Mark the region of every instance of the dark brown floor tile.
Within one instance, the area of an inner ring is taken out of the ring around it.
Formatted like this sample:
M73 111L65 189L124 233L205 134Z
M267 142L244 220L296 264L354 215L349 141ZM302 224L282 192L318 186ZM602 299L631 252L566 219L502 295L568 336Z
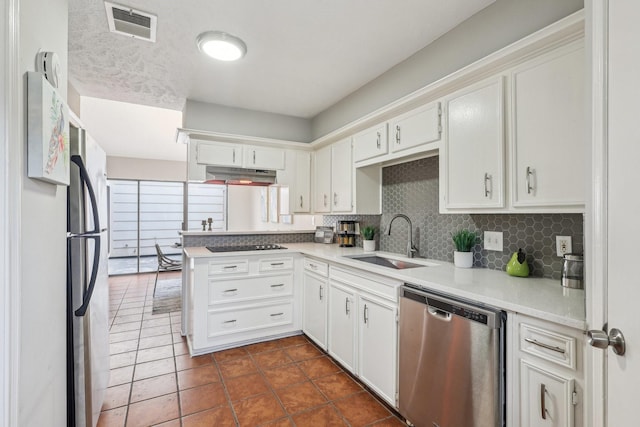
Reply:
M152 377L175 372L175 366L173 357L169 358L148 362L135 364L135 368L134 379L136 381Z
M127 411L127 407L122 407L102 412L101 413L98 420L97 427L124 427Z
M213 354L214 359L219 363L225 362L234 359L247 356L247 350L243 347L239 347L241 348L236 348L215 352Z
M324 406L294 415L293 419L297 427L314 427L318 426L329 427L343 427L348 425L332 405L326 405Z
M239 358L235 359L225 362L219 364L220 371L223 377L226 379L249 374L257 372L257 367L249 356Z
M408 425L400 420L397 417L393 416L388 418L381 421L376 422L373 424L371 424L371 427L405 427Z
M389 417L391 414L387 409L367 392L362 392L346 398L335 401L333 403L345 419L354 427L361 427Z
M134 367L133 365L124 367L112 369L111 368L110 373L109 387L123 384L132 382Z
M272 387L276 389L307 381L307 377L301 369L297 365L294 364L288 365L263 371L263 373Z
M130 401L132 402L136 402L176 392L177 391L176 378L176 374L172 373L170 374L162 375L133 382Z
M239 422L241 426L256 426L285 417L285 413L275 396L271 393L266 393L255 397L239 401L233 403L233 407L237 416Z
M176 356L181 355L186 355L189 353L188 348L188 346L186 342L181 342L173 344L174 348L174 353Z
M113 355L126 352L137 350L138 346L138 339L133 339L135 340L130 340L119 342L109 344L110 351L109 355Z
M144 328L141 328L140 337L141 338L143 338L155 336L167 334L171 334L171 330L169 325L164 325L166 326L160 326Z
M142 338L139 340L139 344L138 349L143 349L161 346L168 345L173 345L172 335L168 334L163 334L165 335L161 335L155 336Z
M280 345L279 340L273 340L269 341L253 344L246 346L245 348L250 354L254 354L272 350L279 349Z
M267 352L258 353L253 355L253 358L259 367L263 369L267 369L276 367L292 363L294 361L283 351L278 349Z
M269 386L260 374L250 374L243 376L229 379L225 381L225 384L230 397L231 401L235 401L245 399L249 397L264 393L269 391Z
M213 360L212 355L208 354L197 356L192 357L187 354L179 355L175 356L176 365L176 369L179 371L187 369L191 369L196 367L208 365L213 364Z
M310 408L318 406L326 402L325 398L311 382L307 380L307 382L302 383L278 390L277 394L288 413L291 414L297 413Z
M178 399L177 393L171 394L131 404L129 407L126 427L144 427L179 418Z
M343 372L332 375L324 376L313 380L313 381L320 391L330 400L335 400L354 394L363 390L361 386L356 383L350 376Z
M182 390L220 381L220 376L215 365L207 365L203 366L178 372L178 379L179 389Z
M136 359L137 351L131 351L129 352L121 353L110 356L110 369L120 368L126 366L134 365Z
M110 333L109 338L109 343L116 343L124 341L135 340L139 339L139 330L132 330L130 331L121 332L115 333Z
M224 406L190 415L182 418L182 427L236 427L236 423L231 410L228 405L224 405Z
M341 369L327 357L323 356L315 359L311 359L303 361L298 364L305 374L311 378L316 378L327 375L333 374L341 371Z
M295 335L297 336L293 336L281 339L279 341L281 347L287 347L309 343L309 340L303 335Z
M324 354L312 344L304 344L286 348L285 351L294 361L300 361L309 359L317 357Z
M139 349L137 354L136 363L142 363L157 360L173 357L174 356L173 349L173 345L165 345L167 346L154 347L146 349Z
M131 385L131 383L126 383L120 385L108 388L106 390L102 407L102 411L104 411L127 405L129 402L129 396Z
M206 410L220 406L227 403L223 385L220 383L212 383L201 386L180 391L181 416L183 416Z
M284 418L270 422L261 425L261 427L291 427L294 425L288 417Z

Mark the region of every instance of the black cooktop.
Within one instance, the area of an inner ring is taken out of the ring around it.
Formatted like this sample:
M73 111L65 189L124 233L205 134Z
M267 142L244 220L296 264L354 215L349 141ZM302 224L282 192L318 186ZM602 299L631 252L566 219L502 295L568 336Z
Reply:
M270 244L266 245L254 245L232 246L206 246L207 249L212 252L225 252L248 251L268 250L287 249L287 248L278 244Z

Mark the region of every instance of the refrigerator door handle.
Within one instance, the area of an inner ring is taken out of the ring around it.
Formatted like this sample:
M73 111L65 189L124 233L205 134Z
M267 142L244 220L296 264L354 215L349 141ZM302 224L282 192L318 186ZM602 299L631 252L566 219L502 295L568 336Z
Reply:
M87 171L82 159L80 155L71 155L71 161L77 165L79 169L82 185L86 188L90 198L92 214L93 218L94 230L88 230L82 234L100 233L100 226L99 221L98 208L95 193L92 185Z
M87 310L95 287L99 265L101 235L89 235L81 237L88 239L94 239L95 243L94 251L93 256L92 269L88 286L83 292L82 305L73 313L77 316L80 317L84 316Z

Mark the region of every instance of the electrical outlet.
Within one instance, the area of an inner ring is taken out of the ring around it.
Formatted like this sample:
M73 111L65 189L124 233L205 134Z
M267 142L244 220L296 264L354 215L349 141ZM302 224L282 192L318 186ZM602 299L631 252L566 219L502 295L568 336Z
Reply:
M572 252L572 236L556 236L556 246L557 256L561 257L565 254Z
M488 250L497 251L503 251L503 232L496 232L484 231L484 249Z

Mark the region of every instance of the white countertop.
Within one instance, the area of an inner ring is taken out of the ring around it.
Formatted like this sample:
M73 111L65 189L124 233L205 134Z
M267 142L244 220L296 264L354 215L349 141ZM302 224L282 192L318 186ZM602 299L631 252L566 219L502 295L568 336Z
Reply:
M585 290L563 288L557 280L530 277L522 278L509 276L503 271L478 268L464 269L455 267L452 263L418 258L407 259L397 254L377 252L381 254L415 263L424 263L425 267L397 270L348 258L344 256L363 254L362 248L344 248L334 244L304 243L286 243L287 250L269 251L269 255L293 252L315 257L333 263L361 269L384 276L493 306L510 311L524 314L583 330L586 328L585 301ZM202 247L189 247L184 249L186 256L193 258L247 255L265 255L265 251L213 253Z

